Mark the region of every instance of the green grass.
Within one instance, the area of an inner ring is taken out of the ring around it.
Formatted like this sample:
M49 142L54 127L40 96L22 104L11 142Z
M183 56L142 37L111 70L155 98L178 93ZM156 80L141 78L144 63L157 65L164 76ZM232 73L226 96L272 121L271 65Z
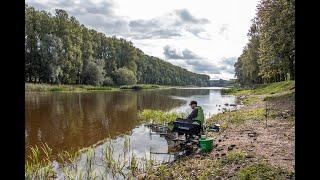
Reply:
M252 97L249 97L245 99L242 101L244 105L250 105L255 103L259 101L259 98L254 96L250 96Z
M154 110L146 109L138 113L138 116L143 120L147 122L154 123L168 124L169 123L175 120L177 119L175 118L182 117L176 113L171 113L158 110Z
M259 85L254 89L238 89L240 88L223 89L222 92L224 94L243 95L248 95L252 94L256 95L269 94L274 94L282 92L288 91L295 86L295 81L283 81L281 82L274 83Z
M263 99L265 101L291 101L289 100L294 101L295 95L295 93L294 92L290 92L288 93L277 95L272 95L268 96Z
M131 90L150 89L155 89L165 87L163 86L155 85L151 84L147 84L127 85L118 87L102 86L81 85L57 85L45 84L41 84L25 83L25 91L28 92L77 92L96 91L113 91L122 89L123 90L127 90L125 89Z
M255 164L242 169L237 173L237 178L241 180L261 179L275 179L279 180L290 179L294 179L294 174L286 171L282 169L274 167L270 165L263 163L257 163L259 164Z
M226 157L223 158L218 161L218 162L220 165L221 166L233 164L240 164L244 162L246 158L246 156L247 154L243 152L231 152L227 154Z
M238 123L242 123L248 120L262 120L264 117L265 112L264 108L259 108L257 109L253 109L245 111L237 111L221 113L214 116L208 119L207 122L208 124L221 122ZM223 127L220 128L223 129Z
M25 83L25 91L28 92L74 92L93 91L103 91L116 90L118 89L114 87L100 86L82 85L57 85L43 84L39 84Z
M159 85L147 84L138 84L136 85L128 85L120 86L120 89L125 89L134 90L149 89L157 89L161 87Z
M224 94L234 94L240 91L243 91L245 89L235 88L229 88L227 89L221 89L221 93Z

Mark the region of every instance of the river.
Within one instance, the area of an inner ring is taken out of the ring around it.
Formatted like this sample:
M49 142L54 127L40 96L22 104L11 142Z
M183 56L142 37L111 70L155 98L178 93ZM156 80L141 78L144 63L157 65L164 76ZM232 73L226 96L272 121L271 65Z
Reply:
M25 147L47 143L52 149L54 155L61 151L71 151L88 147L93 147L95 153L95 157L103 156L103 148L112 145L116 155L120 155L120 149L123 149L125 139L129 139L128 155L134 154L138 159L144 157L150 156L150 152L155 151L162 153L168 152L168 147L166 139L158 134L152 133L150 129L139 120L137 113L144 109L161 110L182 113L190 113L191 109L188 103L192 100L198 101L198 105L203 107L205 115L207 118L221 111L219 105L235 103L235 97L228 95L221 95L220 88L185 88L181 89L163 89L132 91L96 92L66 93L59 92L41 93L26 93L25 100ZM159 161L170 161L172 155L160 154L156 154L153 158ZM83 164L85 160L84 154L78 158L78 164ZM102 163L97 159L94 160L97 164Z

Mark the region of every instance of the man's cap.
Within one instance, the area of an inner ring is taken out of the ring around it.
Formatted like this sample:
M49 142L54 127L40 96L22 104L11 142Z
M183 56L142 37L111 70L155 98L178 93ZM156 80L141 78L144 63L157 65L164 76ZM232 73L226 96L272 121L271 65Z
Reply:
M197 106L197 101L191 101L189 105L196 104Z

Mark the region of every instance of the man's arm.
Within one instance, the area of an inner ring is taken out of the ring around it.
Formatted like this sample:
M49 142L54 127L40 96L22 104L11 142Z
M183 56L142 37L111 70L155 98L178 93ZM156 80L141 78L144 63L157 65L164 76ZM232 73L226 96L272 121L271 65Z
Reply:
M194 109L191 113L187 118L188 120L192 120L193 118L197 117L198 111L198 109Z

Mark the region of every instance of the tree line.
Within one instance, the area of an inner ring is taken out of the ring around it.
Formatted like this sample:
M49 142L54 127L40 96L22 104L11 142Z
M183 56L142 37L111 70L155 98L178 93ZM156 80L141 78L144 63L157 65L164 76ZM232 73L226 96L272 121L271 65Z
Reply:
M190 85L205 86L209 85L209 76L207 75L193 73L185 69L171 64L158 58L146 55L139 49L133 46L131 42L121 38L112 37L108 37L103 33L87 28L78 22L75 17L69 16L67 12L58 8L53 15L45 11L39 11L30 6L26 5L25 8L25 82L60 84L79 84L102 85L127 85L139 83L148 84L173 85Z
M238 83L244 85L250 85L255 84L277 82L287 80L294 80L295 76L295 0L261 0L257 7L257 12L248 33L249 41L234 66Z
M227 80L220 79L218 80L210 80L209 82L209 86L214 87L223 87L232 86L236 86L236 81L235 79L231 79Z

